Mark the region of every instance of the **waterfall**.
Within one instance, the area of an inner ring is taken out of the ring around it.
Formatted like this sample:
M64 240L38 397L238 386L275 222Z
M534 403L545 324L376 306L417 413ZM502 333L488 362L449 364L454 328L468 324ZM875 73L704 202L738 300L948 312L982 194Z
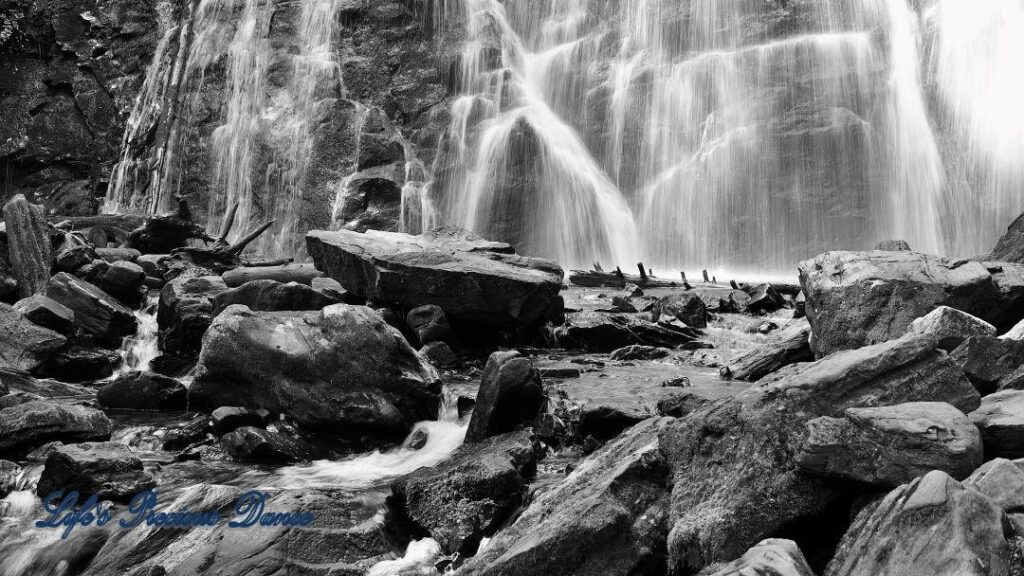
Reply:
M137 334L125 338L119 353L122 359L121 368L113 375L112 379L129 372L149 370L151 362L160 355L159 344L159 326L157 320L159 293L154 291L147 296L147 300L144 306L134 312L138 325Z

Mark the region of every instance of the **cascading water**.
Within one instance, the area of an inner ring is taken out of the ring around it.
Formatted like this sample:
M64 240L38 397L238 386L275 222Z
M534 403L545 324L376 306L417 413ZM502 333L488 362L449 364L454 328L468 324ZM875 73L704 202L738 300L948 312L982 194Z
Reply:
M146 304L134 313L138 324L136 335L125 338L120 353L122 364L115 377L122 374L133 371L149 371L151 361L160 355L159 344L159 326L157 320L157 311L159 294L153 293L147 297Z

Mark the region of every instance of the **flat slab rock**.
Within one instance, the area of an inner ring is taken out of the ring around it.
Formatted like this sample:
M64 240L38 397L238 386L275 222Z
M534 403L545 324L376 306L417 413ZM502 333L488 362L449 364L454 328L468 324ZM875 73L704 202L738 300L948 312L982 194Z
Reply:
M450 318L479 324L508 327L528 325L551 314L553 308L562 306L557 294L561 289L564 272L555 262L515 255L508 245L484 240L462 229L442 228L419 236L388 232L310 231L306 237L308 250L317 268L338 281L349 291L363 298L410 307L433 304L441 307Z
M846 252L838 251L823 254L800 264L800 279L806 298L806 312L814 332L812 346L818 355L883 342L905 334L912 322L941 306L949 306L977 317L1001 330L1008 329L1024 316L1024 265L1000 262L957 261L910 251L884 251Z
M56 490L75 490L87 494L95 494L102 499L128 500L138 492L156 486L156 480L144 470L141 460L126 446L117 442L87 442L73 445L59 446L52 450L46 460L45 466L37 486L37 494L43 497Z
M22 453L52 441L74 442L109 439L112 429L110 421L101 411L84 406L40 400L23 403L0 410L0 455L9 455Z

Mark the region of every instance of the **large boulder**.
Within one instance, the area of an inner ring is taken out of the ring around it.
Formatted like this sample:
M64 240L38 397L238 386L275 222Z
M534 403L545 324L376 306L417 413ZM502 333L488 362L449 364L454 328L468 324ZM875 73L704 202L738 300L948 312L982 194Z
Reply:
M122 374L112 381L104 385L97 393L97 400L100 406L110 409L166 411L183 411L187 404L187 390L184 385L172 378L155 373L134 371Z
M507 244L488 242L462 229L442 228L419 236L373 231L364 233L312 231L306 237L309 252L318 268L337 280L349 291L361 297L411 308L428 304L439 305L450 319L499 327L525 326L548 317L561 289L564 272L555 262L515 255Z
M814 332L813 346L817 354L822 355L886 341L904 335L913 321L942 306L948 306L977 317L1005 331L1024 316L1024 265L953 260L909 251L871 251L867 252L829 252L800 264L800 279L806 298L806 311Z
M9 305L0 303L0 365L23 370L33 370L55 355L67 342L66 338L60 334L36 324Z
M996 328L987 322L959 310L946 306L940 306L933 311L913 321L909 328L908 333L921 334L932 334L939 338L939 347L950 352L958 347L968 338L974 336L995 336L997 332Z
M667 464L659 448L658 433L670 424L671 418L645 420L580 462L566 479L534 500L511 526L501 531L459 570L462 576L549 576L553 575L568 576L658 574L663 572L668 490Z
M440 465L421 469L392 483L393 497L390 502L417 526L438 542L446 552L472 556L483 537L490 537L523 501L527 481L535 472L538 447L529 429L490 438L480 443L463 445Z
M132 311L123 304L96 286L66 273L61 272L51 278L46 288L46 296L68 308L74 312L76 326L84 333L92 337L101 345L119 347L126 336L134 335L137 329L137 320Z
M38 325L66 336L73 336L75 319L74 312L65 306L41 294L36 294L20 300L14 304L14 309L21 313L25 318Z
M807 438L806 422L821 416L841 417L847 408L881 406L920 401L942 401L968 412L980 404L979 396L954 363L937 346L934 336L911 336L856 350L841 352L812 363L786 366L733 398L702 406L661 433L662 448L673 467L672 530L669 541L670 569L691 574L712 563L734 559L750 547L800 518L813 518L851 497L844 483L803 473L793 458Z
M1011 551L1004 535L1002 510L990 499L979 492L968 488L941 471L934 471L892 491L881 500L863 509L843 539L833 560L829 564L824 576L1004 576L1009 574Z
M993 336L975 336L969 338L951 353L951 358L960 365L973 384L984 394L1003 388L1015 388L1019 378L1015 378L1015 372L1024 365L1024 341L998 338Z
M194 352L200 349L203 337L213 319L215 306L215 298L229 288L220 276L205 276L203 277L179 277L167 283L161 291L158 308L157 319L160 331L160 347L165 353L184 352Z
M652 309L652 319L656 322L664 315L673 317L693 328L703 328L707 327L708 311L707 307L701 296L695 292L687 291L656 300Z
M88 442L78 444L57 446L49 453L35 493L44 498L53 491L62 490L66 493L75 490L87 495L95 494L99 499L128 500L137 493L155 486L156 482L152 475L144 471L141 460L125 445L117 442Z
M0 454L16 454L23 453L51 441L76 442L109 439L112 429L109 419L99 410L83 406L41 400L23 403L0 410Z
M144 286L146 274L142 267L132 262L121 260L111 263L97 280L98 286L103 290L129 306L136 306L143 301L147 290Z
M740 558L710 573L710 576L815 576L804 556L795 542L783 539L766 539L749 550Z
M970 419L980 430L987 458L1001 457L1006 458L1024 458L1024 391L1016 390L1004 390L984 397L979 408L969 414Z
M476 442L491 436L511 431L517 426L536 417L544 403L544 393L540 374L528 359L520 356L519 352L495 352L489 357L484 369L473 412L466 435L466 442Z
M255 311L295 311L318 310L341 301L336 296L324 291L315 289L308 285L295 282L282 283L274 280L263 279L248 282L235 288L231 288L214 296L214 316L231 305L238 304L244 305Z
M898 486L932 470L941 470L958 479L967 478L982 462L982 441L978 430L964 413L948 404L936 402L915 402L889 406L846 409L841 419L825 416L807 422L808 436L796 458L797 465L811 473L854 480L887 487Z
M300 425L342 435L377 433L404 436L417 421L435 418L440 385L436 371L421 358L398 331L384 322L377 313L366 307L336 304L317 312L254 312L241 305L231 306L216 318L205 335L194 381L189 390L190 409L213 410L223 405L262 408L291 416Z
M3 206L3 211L10 262L16 279L20 297L27 297L44 291L50 276L53 263L53 253L50 236L50 229L41 206L30 204L22 194L17 194Z

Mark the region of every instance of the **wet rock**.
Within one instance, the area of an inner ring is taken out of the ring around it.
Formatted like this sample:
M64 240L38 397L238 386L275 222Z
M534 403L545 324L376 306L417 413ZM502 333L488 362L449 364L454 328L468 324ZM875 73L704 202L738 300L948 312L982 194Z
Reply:
M1024 263L1024 214L1021 214L1012 222L1005 233L1001 236L989 257L991 260L1011 262Z
M873 250L880 251L912 251L910 244L903 240L885 240L876 244Z
M608 352L634 345L646 345L672 348L689 345L695 342L697 333L691 328L664 323L655 324L627 314L608 314L592 312L585 312L570 315L564 324L555 330L555 336L562 347L582 349L594 352Z
M811 332L810 324L803 318L786 327L774 340L760 344L731 358L720 370L720 377L754 382L786 365L813 360L814 356L809 343Z
M13 462L5 460L0 460L0 499L4 498L17 488L17 481L22 468Z
M65 336L71 336L74 330L74 313L67 307L41 294L36 294L20 300L14 304L14 308L30 321L42 327L47 328Z
M750 296L750 300L746 303L746 307L749 312L756 313L768 313L776 311L785 306L785 300L775 287L770 284L763 283L744 289Z
M0 365L23 370L33 370L50 358L66 345L67 339L58 333L32 322L14 308L6 304L0 303Z
M144 299L147 290L144 285L146 278L146 274L140 266L128 261L116 261L111 263L98 282L100 288L129 306L138 306Z
M387 325L376 313L366 307L335 304L317 312L254 312L243 306L231 306L215 319L203 340L203 347L194 381L189 390L190 408L212 410L224 405L261 408L291 416L299 425L340 435L382 434L404 437L416 421L435 418L439 388L438 374L417 354L396 329Z
M1005 390L983 397L979 408L969 414L970 420L977 426L981 433L986 458L1024 458L1024 391L1014 390Z
M485 241L463 229L443 228L419 236L371 231L364 234L345 231L333 232L313 231L307 234L307 247L317 266L359 297L398 304L410 308L430 304L439 306L450 319L498 327L526 326L544 318L561 288L564 273L558 265L550 261L513 255L509 245Z
M0 454L14 454L23 453L51 441L75 442L110 439L111 423L101 411L83 406L64 404L48 400L24 403L0 410Z
M264 426L265 422L262 414L254 410L240 407L232 407L224 406L213 411L210 418L214 435L221 436L238 428L249 426L260 428Z
M228 289L223 279L216 276L180 277L167 283L161 291L158 309L157 319L160 330L160 348L166 353L198 351L201 347L203 337L212 322L216 296Z
M421 343L426 344L437 341L446 340L451 334L451 326L446 317L443 309L435 305L425 305L413 309L406 315L406 322L409 328L414 332Z
M517 351L491 353L484 368L474 410L466 434L466 442L477 442L494 435L511 431L523 423L531 420L537 416L544 402L544 392L540 374L529 360L521 356Z
M88 347L74 346L69 349L58 352L37 370L37 375L44 376L67 382L87 382L101 380L111 376L122 361L120 355L114 351Z
M963 413L948 404L936 402L915 402L890 406L846 409L841 418L821 417L807 423L807 438L796 457L797 464L804 470L814 474L850 479L881 486L896 487L932 470L942 470L957 479L964 479L982 464L982 441L978 430Z
M0 409L6 408L44 399L42 396L27 392L17 391L0 396ZM6 387L0 388L0 392L6 391Z
M62 490L66 493L73 490L86 494L96 494L98 498L126 501L139 492L154 487L157 481L144 470L141 460L125 445L115 442L87 442L57 447L47 457L44 469L37 485L36 493L44 498L53 491Z
M748 551L740 558L710 573L709 576L815 576L804 556L795 542L783 539L768 539L762 541Z
M459 364L459 360L449 346L444 342L430 342L422 347L419 353L433 366L440 369L448 369L457 367Z
M389 501L418 527L439 542L446 552L472 555L476 550L481 538L491 536L522 502L528 480L535 472L538 447L529 429L487 438L481 442L463 445L441 464L415 472L392 483L393 497Z
M993 336L975 336L969 338L950 354L951 358L960 365L971 381L984 395L1003 387L1013 387L1012 383L1017 378L1011 378L1016 370L1024 364L1024 341L997 338Z
M807 298L807 314L814 332L813 348L820 355L890 340L905 333L913 321L944 305L964 311L1005 331L1024 315L1024 269L1021 265L1005 263L991 264L969 261L958 261L912 252L830 252L800 264L801 283Z
M997 458L986 463L976 470L970 477L963 481L964 485L974 488L989 497L995 504L1008 513L1024 512L1024 470L1021 466L1003 458Z
M62 249L56 256L54 264L54 269L59 272L66 272L70 274L77 274L82 268L98 259L98 255L92 245L86 244L79 244Z
M170 256L167 254L144 254L133 260L137 264L141 267L148 277L164 278L166 270L164 264L164 260Z
M664 315L673 317L693 328L705 328L707 324L707 316L708 308L704 301L699 294L689 291L676 294L656 301L652 310L652 320L656 322Z
M255 311L295 311L318 310L341 301L337 297L306 285L295 282L283 283L273 280L265 279L250 281L236 288L229 289L214 296L214 317L229 306L235 304L244 305Z
M294 282L306 285L311 285L313 280L324 276L324 273L317 269L313 264L305 263L292 263L277 266L241 267L225 272L222 276L227 286L231 288L236 288L254 280L271 280L282 283Z
M909 328L908 333L919 334L932 334L939 338L939 347L950 352L958 347L968 338L974 336L996 336L996 327L971 315L947 306L941 306L926 315L913 321Z
M968 489L942 471L934 471L890 492L885 498L861 511L842 541L835 557L828 566L824 576L865 576L923 574L938 576L991 576L1008 574L1011 552L1003 533L1002 511L988 498L976 491Z
M184 385L172 378L151 372L129 372L104 385L97 393L97 399L100 406L110 409L168 411L183 411L187 405L187 390Z
M711 402L711 400L692 393L682 393L669 396L658 401L657 407L659 415L677 418L682 418Z
M630 298L637 297L644 297L644 292L640 287L635 284L630 283L625 285L623 289L625 296Z
M50 237L50 227L40 206L30 204L22 194L17 194L3 206L3 210L10 261L17 283L20 296L24 298L44 291L50 276L53 260L53 255Z
M202 415L183 425L169 430L165 436L162 446L163 450L174 451L184 450L192 446L205 442L211 438L212 428L209 416Z
M228 454L233 458L240 461L255 462L296 462L313 459L315 452L309 444L295 436L272 429L267 429L251 426L243 426L224 435L221 439L221 445Z
M868 347L838 353L813 363L788 365L733 398L710 404L669 425L661 435L661 446L673 468L672 529L669 540L670 569L691 574L712 563L735 558L762 539L778 534L780 529L801 518L810 518L851 497L843 483L798 472L793 458L807 437L806 422L821 416L840 417L847 408L881 406L920 401L946 402L966 412L979 405L979 396L956 365L936 347L937 340L930 336L911 336Z
M598 574L609 576L654 573L663 571L667 508L667 466L658 445L658 432L669 424L670 419L649 419L595 452L579 463L566 480L537 497L513 524L499 533L459 570L461 575L472 576L515 574L519 576L580 576Z
M93 284L61 272L51 278L46 288L46 296L74 311L76 326L84 333L93 337L101 346L119 347L124 337L136 334L137 321L131 310Z
M665 348L661 348L649 346L634 345L614 350L609 357L613 360L624 361L640 360L645 361L656 360L664 358L671 354L671 350Z

